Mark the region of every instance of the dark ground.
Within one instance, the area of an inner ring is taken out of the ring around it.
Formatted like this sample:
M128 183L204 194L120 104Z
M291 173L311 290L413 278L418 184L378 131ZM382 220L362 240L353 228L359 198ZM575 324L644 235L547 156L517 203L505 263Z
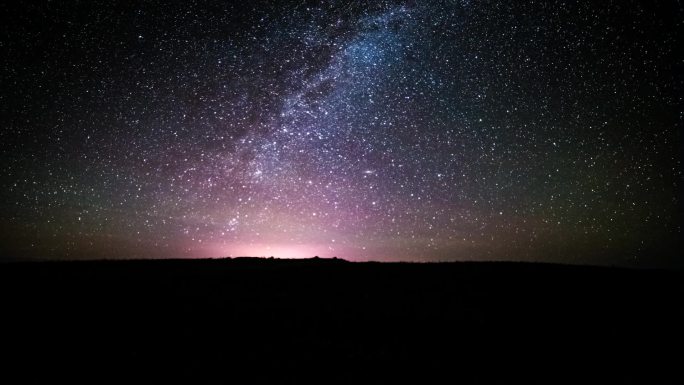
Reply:
M177 383L200 384L305 383L331 384L433 383L458 384L558 383L599 384L607 383L684 384L684 271L641 270L514 263L387 264L318 260L287 261L239 259L96 262L9 263L0 265L2 352L0 383Z

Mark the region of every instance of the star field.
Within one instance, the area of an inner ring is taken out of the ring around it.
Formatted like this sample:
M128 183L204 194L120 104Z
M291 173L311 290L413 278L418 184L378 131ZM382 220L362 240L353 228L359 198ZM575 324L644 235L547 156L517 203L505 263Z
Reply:
M306 1L293 3L245 2L142 3L136 8L119 2L95 2L3 6L0 132L2 193L0 249L6 257L44 258L218 257L223 256L330 257L390 261L516 260L582 263L655 264L676 257L681 234L682 58L677 50L684 12L680 5L631 2L617 4L453 1L397 2Z

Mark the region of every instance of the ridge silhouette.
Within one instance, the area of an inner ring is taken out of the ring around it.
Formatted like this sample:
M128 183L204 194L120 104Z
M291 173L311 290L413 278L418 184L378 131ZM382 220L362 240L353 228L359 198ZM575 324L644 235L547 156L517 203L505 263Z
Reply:
M152 260L22 263L4 264L0 270L5 355L0 381L7 376L23 378L20 383L127 383L133 380L157 383L386 383L675 383L681 379L684 313L680 302L684 295L684 272L522 263L354 263L338 259L319 258L287 260L249 257L211 260Z

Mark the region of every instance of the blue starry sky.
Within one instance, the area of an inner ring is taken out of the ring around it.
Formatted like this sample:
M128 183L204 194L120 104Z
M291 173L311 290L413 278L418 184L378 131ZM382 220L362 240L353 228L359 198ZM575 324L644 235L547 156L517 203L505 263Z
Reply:
M0 257L4 259L191 258L231 256L336 257L353 260L416 261L503 260L651 266L677 264L681 242L682 56L679 48L684 12L677 2L534 2L429 0L425 1L177 2L37 2L2 5L0 88L0 179Z

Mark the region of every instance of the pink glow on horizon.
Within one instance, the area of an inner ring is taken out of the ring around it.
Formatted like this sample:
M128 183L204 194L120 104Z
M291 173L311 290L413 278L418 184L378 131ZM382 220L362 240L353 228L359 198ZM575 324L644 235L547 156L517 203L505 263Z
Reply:
M323 258L331 258L335 257L351 261L364 262L371 261L384 262L391 261L418 262L422 260L422 254L403 250L395 245L366 247L314 242L292 243L275 240L271 242L264 241L258 242L197 242L187 243L184 248L185 252L183 258L199 258L252 257L272 257L282 259L307 259L316 256Z
M297 259L310 258L317 256L324 258L341 257L343 256L329 249L327 245L315 244L290 244L268 243L236 243L232 244L226 243L216 243L210 245L208 244L201 248L196 250L191 254L196 254L205 257L215 258L220 257L272 257L286 259Z
M261 256L268 257L272 256L278 258L291 259L310 258L320 254L321 249L320 245L299 245L265 244L245 244L229 246L226 251L228 256L236 257L239 256L252 256L259 257Z
M264 257L271 257L285 259L303 259L317 256L321 258L331 258L335 257L348 260L361 262L370 261L389 261L393 258L378 257L380 250L371 250L361 247L344 247L323 243L305 243L297 244L278 242L249 242L245 243L215 242L207 242L197 243L185 244L183 258Z

